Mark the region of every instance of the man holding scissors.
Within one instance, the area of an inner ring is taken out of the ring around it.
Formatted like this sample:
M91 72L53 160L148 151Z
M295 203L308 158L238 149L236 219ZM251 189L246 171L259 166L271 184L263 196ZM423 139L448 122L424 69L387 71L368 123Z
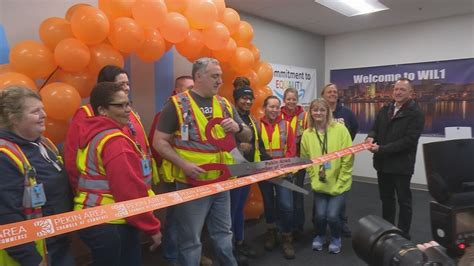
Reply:
M191 90L173 96L163 109L154 138L157 150L164 159L162 167L163 175L175 178L177 189L187 189L197 182L211 181L219 177L220 171L206 171L198 166L211 163L234 164L234 158L230 152L223 150L207 141L205 130L209 120L215 118L223 118L219 126L213 127L213 132L216 137L221 138L231 132L238 140L248 142L252 135L251 130L245 125L232 105L225 99L216 95L222 83L222 72L218 61L210 58L200 58L193 63L192 74L195 85ZM216 251L216 257L221 265L237 265L232 252L232 239L230 209L230 195L228 190L214 195L181 204L176 206L178 241L178 264L183 265L199 265L202 246L200 240L200 235L205 222L207 222L208 231Z

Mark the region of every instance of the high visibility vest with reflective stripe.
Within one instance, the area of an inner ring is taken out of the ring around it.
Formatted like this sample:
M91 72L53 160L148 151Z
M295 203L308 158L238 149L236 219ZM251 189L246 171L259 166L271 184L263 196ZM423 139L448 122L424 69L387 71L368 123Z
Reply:
M131 113L132 115L138 123L141 129L141 132L143 132L143 137L144 137L147 150L147 154L151 159L152 174L152 178L153 184L158 184L159 182L158 168L157 165L156 160L153 158L149 142L147 137L144 132L145 132L144 127L138 114L136 113L132 110ZM87 117L93 117L94 113L91 105L89 104L81 106L81 110L82 108L86 114Z
M260 155L259 144L258 129L258 125L255 119L250 115L249 117L252 123L251 130L253 130L255 138L254 145L255 149L254 150L254 162L258 162L261 161Z
M3 153L12 160L17 167L23 178L27 178L28 172L32 167L30 163L18 145L14 143L4 139L0 139L0 152ZM5 250L0 250L0 265L11 266L19 266L20 264L16 260L9 256ZM41 140L41 144L51 151L57 156L57 160L62 163L62 160L57 149L53 143L48 139L42 136ZM37 218L42 216L41 208L24 208L23 211L27 219L32 219ZM44 258L46 253L44 239L35 241L36 249L40 255ZM30 182L36 183L36 180L31 180L30 178Z
M307 112L302 112L297 115L296 117L296 115L290 120L292 121L288 121L293 132L295 137L297 137L301 136L303 132L306 128ZM283 113L282 115L282 119L284 119Z
M113 195L111 194L108 180L103 163L101 154L105 144L111 139L115 137L122 137L128 140L133 146L139 157L142 158L143 154L137 146L134 141L118 129L109 129L97 134L88 144L84 149L79 149L77 155L76 164L80 174L78 181L78 192L74 200L74 210L76 210L103 205L115 203ZM154 195L151 186L152 177L149 175L144 177L144 181L148 189L148 195L150 196ZM125 219L120 219L109 222L109 223L120 224L125 223Z
M288 130L290 130L289 123L282 118L279 123L274 126L274 130L272 134L271 142L268 134L264 124L261 122L261 128L262 134L261 132L262 141L264 145L266 152L274 159L278 158L282 158L285 156L287 149L287 142Z
M205 134L205 130L208 120L197 104L192 98L188 91L172 96L171 100L175 107L177 113L179 128L174 134L174 142L173 146L178 155L184 160L200 165L210 163L234 164L234 160L230 153L220 150L220 148L208 143ZM231 105L226 99L216 95L212 99L213 118L224 117L233 117L233 113ZM186 178L182 170L171 162L167 160L163 160L162 167L162 171L164 179L169 180L173 179L186 184ZM220 175L220 171L209 171L204 174L200 174L199 178L205 180L212 180L216 178ZM225 136L224 130L219 126L215 126L213 130L214 137L221 138ZM189 141L184 141L181 137L181 128L183 124L188 125L188 133Z

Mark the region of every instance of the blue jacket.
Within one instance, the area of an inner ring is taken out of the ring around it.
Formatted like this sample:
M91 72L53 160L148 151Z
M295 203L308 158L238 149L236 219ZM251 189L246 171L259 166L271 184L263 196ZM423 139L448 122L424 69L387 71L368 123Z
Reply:
M37 173L37 182L43 184L47 201L43 209L43 216L47 216L72 210L72 196L66 174L63 168L59 171L40 154L39 147L11 132L4 129L0 129L0 138L16 143L21 149ZM26 218L22 210L22 202L24 187L24 178L17 166L6 154L0 152L0 224L6 224L25 220ZM40 255L35 249L34 243L29 243L5 249L9 255L16 260L22 265L33 265L37 266L41 261ZM48 240L49 244L52 241L63 241L67 237L62 235ZM52 152L48 150L48 155L52 160L56 160L56 155Z
M344 124L348 130L351 136L351 138L353 141L356 135L358 130L359 125L356 118L354 113L349 108L345 107L339 102L338 102L336 106L336 108L334 112L333 110L333 115L334 121Z

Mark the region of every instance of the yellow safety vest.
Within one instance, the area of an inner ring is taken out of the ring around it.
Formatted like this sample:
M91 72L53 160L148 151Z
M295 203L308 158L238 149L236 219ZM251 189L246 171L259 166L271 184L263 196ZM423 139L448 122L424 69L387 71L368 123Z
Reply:
M251 128L254 132L255 139L254 144L255 149L254 150L254 162L258 162L261 161L260 155L259 144L258 129L258 125L255 119L250 115L251 116L249 116L252 123Z
M144 132L145 132L144 127L138 114L132 110L131 113L135 120L140 125L141 131L145 140L147 150L147 154L150 155L151 160L152 174L152 178L153 184L157 184L160 182L158 173L158 169L156 161L151 155L151 151L149 142L147 137ZM95 116L92 108L90 104L85 105L81 106L81 110L82 108L86 114L87 117L93 117Z
M102 132L93 137L92 139L84 149L79 149L77 154L76 165L80 174L78 181L78 185L76 197L74 199L74 210L78 210L86 208L110 204L115 203L114 198L110 191L109 183L106 174L102 159L102 151L106 142L115 137L122 137L128 140L134 147L138 155L142 157L147 155L141 151L132 139L118 129L110 129ZM154 193L151 189L152 176L150 175L144 177L144 181L148 188L148 195L153 197ZM119 219L108 222L114 224L122 224L126 223L125 219Z
M297 115L296 117L296 115L290 120L292 121L288 121L291 128L294 134L295 138L295 139L301 136L304 130L307 126L307 118L308 112L302 112ZM284 119L283 113L282 115L282 119Z
M269 136L264 124L261 122L262 141L264 145L266 151L273 159L282 158L285 156L287 149L287 140L289 127L289 123L282 118L279 123L274 126L274 132L273 130L271 142Z
M188 91L172 96L171 100L175 107L177 113L179 128L174 134L174 141L173 146L178 155L184 160L195 163L197 165L212 163L234 164L233 158L229 152L224 151L208 142L205 134L205 130L208 120ZM212 118L233 117L233 112L230 104L225 98L215 95L212 101L213 113ZM162 167L163 177L168 180L174 179L182 183L187 183L184 172L177 166L167 160L163 160ZM198 179L205 180L212 180L220 176L220 171L209 171L200 175ZM220 125L214 127L213 133L216 138L222 138L226 134ZM188 126L188 140L183 140L181 136L181 128L184 124Z
M29 172L33 170L33 168L25 155L21 149L17 144L10 141L4 139L0 139L0 152L5 154L14 162L18 169L25 179L29 179L28 180L31 186L36 184L36 178L32 176L29 176ZM18 266L21 264L10 256L8 254L5 250L0 250L0 265L5 266ZM42 145L43 145L57 156L57 160L62 164L62 159L55 145L46 137L42 137L40 141ZM30 208L28 209L24 208L24 213L27 219L32 219L37 218L42 216L41 207L37 208ZM36 241L35 242L36 249L43 259L46 257L46 252L45 239L41 239Z

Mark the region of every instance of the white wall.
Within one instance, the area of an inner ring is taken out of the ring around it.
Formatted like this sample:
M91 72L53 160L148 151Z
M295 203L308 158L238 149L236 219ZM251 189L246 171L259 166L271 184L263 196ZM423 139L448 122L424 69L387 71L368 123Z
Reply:
M329 72L333 69L338 69L364 67L423 62L429 61L474 58L474 15L469 15L459 16L378 29L331 36L326 37L325 44L325 80L329 82ZM354 169L354 175L368 177L377 177L372 165L372 155L368 152L357 154ZM422 152L422 144L435 141L443 140L443 138L421 137L418 149L416 165L412 183L426 184L426 180ZM359 143L365 138L367 134L358 134L354 143Z

